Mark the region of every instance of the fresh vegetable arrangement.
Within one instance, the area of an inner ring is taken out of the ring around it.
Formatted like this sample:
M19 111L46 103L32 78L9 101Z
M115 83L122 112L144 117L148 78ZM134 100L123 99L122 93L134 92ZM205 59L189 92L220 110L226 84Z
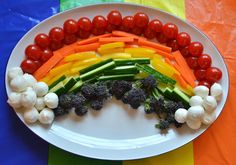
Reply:
M209 55L203 53L204 49L203 45L197 41L192 42L189 34L185 32L179 32L178 27L172 23L163 24L160 20L156 19L149 21L149 17L144 13L140 12L132 16L127 16L123 17L119 11L114 10L109 13L106 18L100 15L96 16L91 21L88 17L83 17L78 20L69 19L64 22L63 27L55 27L50 30L48 34L41 33L36 36L33 44L26 47L25 52L25 60L22 61L20 67L11 68L8 72L9 85L13 92L9 96L8 103L15 109L24 108L24 118L27 123L33 123L38 120L43 124L51 124L55 117L64 115L73 110L77 116L84 116L89 109L97 110L101 110L106 101L113 97L135 109L142 107L147 114L151 113L155 113L160 122L155 126L163 131L173 125L178 128L185 122L192 129L199 129L202 123L208 125L212 123L216 117L215 110L217 106L217 102L221 100L223 92L221 85L217 82L222 78L222 73L219 68L212 66L212 61Z

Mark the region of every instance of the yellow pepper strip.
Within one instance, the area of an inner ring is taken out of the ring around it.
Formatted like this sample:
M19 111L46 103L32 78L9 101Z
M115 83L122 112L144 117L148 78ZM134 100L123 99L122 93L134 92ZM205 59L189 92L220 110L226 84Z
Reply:
M71 68L73 68L86 65L86 66L94 64L101 61L102 59L99 57L95 57L97 58L93 58L81 61L78 61L73 64Z
M79 75L79 71L87 67L86 65L82 65L84 66L80 66L73 68L70 69L70 74L72 75L76 74Z
M162 56L158 54L154 54L153 56L154 57L152 58L163 59L163 56Z
M51 77L50 76L46 76L39 81L41 82L46 82L44 83L48 84L48 80L49 81Z
M162 66L163 68L167 68L165 69L169 70L174 73L178 75L180 75L179 71L178 71L172 66L165 62L161 59L156 58L152 61L156 61L154 62L155 64L153 65Z
M125 53L136 54L153 54L156 52L153 50L145 48L138 47L136 48L125 48Z
M121 48L125 46L125 43L123 42L114 42L112 43L104 44L100 46L100 49L103 50L117 48Z
M177 87L183 92L188 95L191 96L195 95L194 94L193 89L190 85L187 85L187 88L180 87L182 86L178 84L180 83L177 83L176 86Z
M51 76L55 76L62 73L63 72L64 72L70 69L72 65L72 63L68 63L61 65L52 69L52 71L51 69L49 73Z
M68 76L70 72L68 71L61 73L53 77L50 77L52 78L48 81L48 85L50 85L57 80L62 76L64 76L62 75Z
M169 77L173 77L174 73L175 73L173 69L170 67L164 64L167 64L161 60L160 60L156 58L155 59L151 61L152 66L158 71L165 75Z
M102 56L101 58L104 60L109 58L118 59L124 59L131 58L131 54L127 53L113 53L111 54L107 54Z
M64 59L64 61L68 62L80 60L83 60L96 57L96 53L93 51L89 51L87 52L83 52L77 53L70 55L66 56Z
M119 48L105 49L98 48L97 50L100 55L108 54L113 53L120 53L124 52L124 48Z
M153 54L145 54L139 53L136 53L132 54L132 57L135 58L148 58L152 59L153 58Z

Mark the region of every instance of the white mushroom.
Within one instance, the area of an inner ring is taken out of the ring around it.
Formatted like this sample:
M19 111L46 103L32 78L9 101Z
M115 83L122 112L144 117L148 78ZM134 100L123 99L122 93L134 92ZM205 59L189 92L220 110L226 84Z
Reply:
M52 108L52 109L57 107L58 105L59 100L57 95L54 93L49 93L45 95L44 98L44 102L47 107Z
M33 77L34 76L27 73L26 73L22 76L25 78L27 86L29 87L33 87L37 82L35 78Z
M28 108L32 108L35 104L37 100L37 98L36 93L32 90L28 90L24 92L21 94L21 103L23 107Z
M219 101L221 100L223 92L222 86L220 84L216 83L215 83L211 86L210 91L211 96L215 97L216 100Z
M48 108L45 108L40 112L39 117L39 121L43 124L51 124L53 122L54 118L54 114L52 110Z
M47 94L48 90L48 85L46 83L42 82L39 82L35 84L33 88L35 91L37 95L37 96L41 97Z
M42 97L38 97L36 103L35 104L35 108L39 111L40 111L45 108L44 98Z
M188 111L187 110L183 108L180 108L176 110L175 115L175 120L180 123L185 123L186 122L187 114Z
M192 106L197 106L197 105L201 106L203 102L203 100L201 96L195 95L196 96L192 96L189 101L189 105Z
M202 119L202 123L206 125L210 125L211 124L215 121L216 117L216 113L212 112L214 113L209 113L205 112Z
M10 87L13 91L17 92L21 92L25 90L27 88L27 84L25 78L22 76L18 76L14 78L10 81Z
M204 108L201 106L193 106L188 109L187 117L187 121L188 119L193 120L201 120L204 114Z
M33 107L32 108L25 111L23 116L25 121L25 122L30 123L34 123L38 120L39 116L39 112Z
M217 106L217 104L216 99L212 96L208 96L204 98L203 102L203 106L205 109L205 111L210 113L214 111Z
M194 88L194 93L197 95L202 97L203 98L207 96L208 96L209 92L209 89L205 86L201 85Z
M14 67L10 69L9 68L8 75L9 80L11 80L16 77L18 76L22 76L23 74L23 72L21 68L19 67Z
M20 108L21 106L21 93L12 92L11 94L10 92L10 94L7 101L10 106L14 108Z
M201 121L199 120L195 120L187 119L186 123L188 126L190 128L194 130L196 130L200 128L201 126Z

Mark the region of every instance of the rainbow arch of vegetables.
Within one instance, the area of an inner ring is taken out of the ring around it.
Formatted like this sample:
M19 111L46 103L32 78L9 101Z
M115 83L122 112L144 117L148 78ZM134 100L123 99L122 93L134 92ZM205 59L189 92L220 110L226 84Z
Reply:
M18 106L14 106L13 102L16 97L9 97L8 102L14 108L25 107L26 111L25 115L28 123L36 122L38 118L41 123L48 124L52 123L54 117L52 109L57 108L59 99L52 94L59 96L68 93L75 93L79 92L82 85L89 80L103 81L108 80L127 80L144 79L147 75L151 75L163 86L159 87L163 93L177 91L183 97L178 101L186 101L191 107L187 110L182 108L177 110L175 114L175 120L180 123L186 122L189 127L193 129L200 129L201 123L208 124L213 122L215 118L214 110L222 94L222 90L221 85L215 82L220 81L222 74L219 68L211 67L211 59L209 55L203 54L203 45L199 42L191 42L190 36L184 32L178 33L178 29L176 25L172 23L167 23L163 25L160 20L156 19L149 22L148 16L144 13L137 13L133 16L127 16L122 19L120 11L112 11L108 14L107 19L102 16L96 16L92 22L86 17L80 18L78 22L71 19L65 21L63 28L55 27L48 34L38 34L35 39L35 44L29 45L26 49L26 58L21 65L23 72L18 69L14 68L11 70L18 70L15 74L24 77L26 73L34 75L30 84L19 90L15 90L14 96L17 93L23 93L18 98L18 103L22 105L22 96L29 91L35 91L38 98L32 105L32 107ZM43 93L38 91L38 83L49 86ZM10 78L10 87L14 90L14 78ZM55 104L52 107L49 95L53 95ZM38 114L35 110L35 107L40 107ZM149 41L156 37L158 42ZM51 121L46 121L48 116ZM95 36L89 37L91 33ZM13 74L9 70L9 75Z

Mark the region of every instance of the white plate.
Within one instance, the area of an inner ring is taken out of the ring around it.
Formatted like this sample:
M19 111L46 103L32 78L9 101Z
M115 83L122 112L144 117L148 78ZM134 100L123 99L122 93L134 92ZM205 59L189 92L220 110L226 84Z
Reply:
M130 109L119 101L113 100L107 102L102 110L96 113L91 111L84 117L78 117L72 113L68 115L57 119L50 127L46 127L37 123L33 125L27 125L33 132L48 142L67 151L80 155L102 159L118 160L137 159L161 154L177 148L189 142L197 137L208 128L204 127L194 132L185 126L180 129L169 129L168 134L160 134L160 131L153 126L157 123L156 117L151 115L146 115L143 110L136 110ZM204 46L204 52L211 55L213 60L213 65L219 67L223 73L223 77L221 83L224 90L223 98L217 107L217 117L222 110L228 94L229 82L227 69L222 57L217 49L209 39L193 25L165 12L153 8L130 4L110 3L112 4L103 4L81 7L64 12L51 17L42 22L29 31L18 43L12 52L6 70L12 67L19 66L24 57L24 51L26 46L32 43L35 36L41 32L47 33L53 26L62 26L64 21L69 18L77 19L83 16L92 18L96 15L100 14L106 16L109 11L116 9L120 11L123 15L132 15L137 12L141 11L147 13L150 18L157 18L164 22L173 22L178 26L179 30L188 32L191 36L193 41L200 41ZM6 88L8 95L10 91L6 78ZM16 113L22 121L22 114L18 112Z

